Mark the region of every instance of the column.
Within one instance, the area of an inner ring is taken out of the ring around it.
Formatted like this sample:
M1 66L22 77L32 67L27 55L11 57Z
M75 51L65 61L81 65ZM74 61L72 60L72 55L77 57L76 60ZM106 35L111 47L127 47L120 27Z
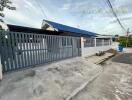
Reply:
M102 46L104 46L104 39L102 39Z
M84 52L84 40L82 36L81 38L81 56L83 56Z
M2 69L1 58L1 54L0 56L0 82L2 79Z
M95 41L95 48L96 46L96 38L94 39Z

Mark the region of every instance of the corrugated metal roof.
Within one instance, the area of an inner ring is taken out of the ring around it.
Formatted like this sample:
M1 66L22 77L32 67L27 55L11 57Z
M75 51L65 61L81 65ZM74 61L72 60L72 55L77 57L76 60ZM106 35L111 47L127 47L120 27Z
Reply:
M84 30L83 30L76 28L65 25L54 22L49 21L47 20L43 20L52 26L54 28L58 29L60 31L64 31L69 32L78 33L83 35L94 36L97 34L92 32L91 32Z

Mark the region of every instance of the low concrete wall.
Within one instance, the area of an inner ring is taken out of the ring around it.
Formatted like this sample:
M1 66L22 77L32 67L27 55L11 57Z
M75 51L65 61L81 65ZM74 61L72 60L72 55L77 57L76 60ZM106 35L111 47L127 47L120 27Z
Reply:
M86 47L82 49L82 56L90 56L95 54L99 52L100 51L104 51L108 50L112 48L112 46L102 46L98 47Z
M100 52L101 51L106 51L113 48L114 49L116 49L117 45L117 43L114 43L113 45L112 38L111 37L101 38L97 38L99 37L94 38L94 46L92 47L88 47L84 46L84 42L86 42L86 39L82 37L81 38L81 52L82 50L81 54L83 57L87 56L91 56L95 54ZM102 42L99 42L102 44L99 46L98 47L99 41L97 41L97 39L101 39ZM105 39L109 39L109 42L106 42Z

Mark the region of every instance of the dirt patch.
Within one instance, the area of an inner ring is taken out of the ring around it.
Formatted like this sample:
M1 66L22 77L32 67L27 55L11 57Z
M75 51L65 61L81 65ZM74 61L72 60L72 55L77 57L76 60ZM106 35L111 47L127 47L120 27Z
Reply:
M26 73L25 74L24 76L27 77L34 77L36 75L36 71L34 70L30 70Z
M30 78L28 77L32 78L36 75L36 71L34 70L26 70L28 71L24 71L24 73L20 73L20 75L14 75L14 77L10 80L13 82L18 82L24 80L26 78Z

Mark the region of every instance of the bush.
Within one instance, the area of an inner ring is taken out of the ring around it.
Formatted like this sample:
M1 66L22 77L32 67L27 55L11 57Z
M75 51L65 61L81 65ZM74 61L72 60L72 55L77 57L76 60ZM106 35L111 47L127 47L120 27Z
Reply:
M120 45L126 46L126 41L127 43L126 37L119 37L119 41Z
M126 43L128 44L128 46L132 46L132 38L130 37L128 38L128 41L127 41L127 38L122 36L122 37L119 37L119 41L118 41L120 43L120 45L122 45L122 46L126 46ZM128 42L128 43L127 42Z

